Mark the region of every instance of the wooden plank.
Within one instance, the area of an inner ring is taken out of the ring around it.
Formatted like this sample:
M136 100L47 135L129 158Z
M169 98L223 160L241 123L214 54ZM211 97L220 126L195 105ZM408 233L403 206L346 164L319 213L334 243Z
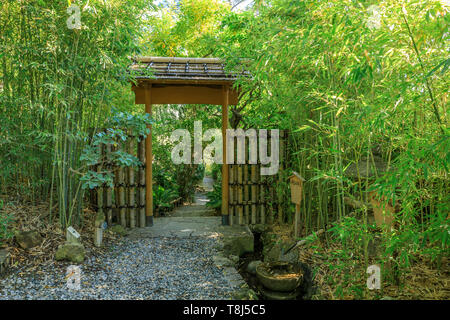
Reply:
M294 226L294 235L296 238L300 237L300 204L295 204L295 209Z
M175 63L206 63L221 64L225 63L223 59L217 58L202 58L180 57L165 57L145 56L139 56L134 58L135 61L144 63L155 62L170 63L168 62Z
M226 162L227 147L226 146L226 131L228 127L228 116L229 94L229 89L228 85L223 87L222 96L223 101L222 108L222 137L223 141L222 145L223 149L222 179L222 224L229 224L229 218L224 217L229 215L228 204L229 206L229 191L228 187L229 181L229 168Z
M230 89L228 85L226 91L227 89L226 97L224 97L224 91L221 86L212 87L208 86L178 85L164 85L166 86L152 87L151 98L151 104L203 104L224 105L224 98L228 98L227 107L228 110L228 105L236 105L238 102L238 96L239 92L234 89ZM145 87L133 87L133 91L135 92L135 104L146 104L146 91Z
M198 86L208 87L215 86L221 86L225 85L232 86L235 81L234 79L202 79L190 78L192 79L180 78L175 78L171 79L169 78L161 79L137 78L137 86L144 86L148 84L161 85L168 85L187 86L185 85Z

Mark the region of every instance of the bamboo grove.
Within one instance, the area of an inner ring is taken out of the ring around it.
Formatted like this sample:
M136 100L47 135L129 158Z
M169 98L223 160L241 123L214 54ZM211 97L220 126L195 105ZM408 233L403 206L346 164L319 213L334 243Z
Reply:
M368 246L374 236L369 205L371 193L384 203L395 207L396 230L382 232L384 255L394 260L397 268L408 268L412 255L420 251L438 263L448 252L450 201L448 171L450 145L448 124L449 52L449 7L442 1L407 0L360 1L276 0L256 0L245 10L238 11L225 0L189 0L152 2L146 0L82 1L82 29L67 30L67 1L39 0L13 1L7 0L0 3L0 105L0 192L25 201L48 201L52 215L64 225L82 221L86 193L82 186L87 167L80 158L92 135L107 124L113 109L135 115L144 112L134 105L127 69L132 55L164 56L221 57L231 66L244 57L254 80L240 83L244 93L239 104L230 111L231 127L278 129L289 130L289 163L286 167L298 172L306 179L301 210L302 234L306 236L317 230L326 229L328 240L340 242L347 250L341 255L360 254L368 264ZM171 194L187 199L192 196L193 182L201 176L202 166L175 166L170 160L170 151L164 138L177 128L192 129L194 120L203 120L204 126L219 127L219 110L211 106L175 106L165 109L154 107L154 168L156 183L155 203ZM274 210L269 213L281 224L292 223L293 205L281 215ZM289 194L287 169L285 177L274 179L278 195Z
M3 91L0 97L2 109L1 115L2 155L1 168L2 172L1 187L3 192L10 192L12 187L17 196L32 201L45 199L57 205L56 210L62 225L71 222L73 217L81 218L83 192L79 178L81 152L89 133L96 129L108 115L114 97L121 94L114 89L118 83L126 83L127 56L137 47L133 40L139 27L137 18L148 1L137 1L126 10L121 10L127 1L109 3L101 1L92 2L84 7L83 22L86 27L82 30L69 30L66 25L67 18L67 1L2 1L0 6L1 42L1 77L3 84Z

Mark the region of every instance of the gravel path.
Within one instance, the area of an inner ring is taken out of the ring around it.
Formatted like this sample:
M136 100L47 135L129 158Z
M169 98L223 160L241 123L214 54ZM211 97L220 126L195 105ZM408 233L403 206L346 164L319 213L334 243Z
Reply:
M218 249L220 245L216 230L221 223L220 217L208 217L211 210L205 206L207 199L203 193L196 195L197 201L189 206L179 207L174 213L177 217L157 218L153 227L133 229L129 236L122 238L105 253L100 256L87 255L84 263L80 264L81 272L81 290L69 289L65 278L68 266L72 263L59 262L30 271L15 270L6 277L0 280L0 300L21 299L145 299L162 299L166 300L181 299L230 299L235 291L238 290L240 276L234 271L220 269L213 263L213 257L219 254ZM204 185L212 185L212 179L205 178Z
M68 289L65 281L66 269L69 263L59 263L30 272L21 273L19 269L5 278L0 280L0 300L11 299L169 299L229 299L235 289L226 279L221 271L212 262L213 255L217 254L216 239L199 237L182 238L176 237L158 237L132 240L128 238L123 238L120 243L112 247L110 252L102 257L89 257L80 265L82 272L80 290Z

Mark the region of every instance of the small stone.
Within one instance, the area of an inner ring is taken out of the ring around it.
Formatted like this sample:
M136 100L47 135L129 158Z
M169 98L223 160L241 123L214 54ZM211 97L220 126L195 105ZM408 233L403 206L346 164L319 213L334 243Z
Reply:
M247 266L246 271L249 273L253 275L256 275L256 270L257 266L261 264L263 262L259 260L254 260L256 261L251 261Z
M231 255L228 258L232 263L235 267L239 262L239 258L240 259L237 255Z
M20 247L24 249L28 249L40 245L42 241L42 237L38 231L23 231L21 232L16 232L15 237L16 240Z
M373 177L377 174L379 175L387 171L387 163L379 156L374 155L372 160L372 158L367 159L365 156L361 157L360 161L356 163L351 163L347 168L344 173L344 175L350 178L356 179L361 178Z
M128 233L126 229L120 225L115 225L110 228L111 232L115 233L122 236L126 236Z
M250 228L253 233L262 233L266 231L267 227L265 224L254 224L256 225L251 225Z
M216 244L213 246L213 250L214 249L218 251L223 251L224 245L224 243L223 242L218 240Z
M9 266L9 255L8 251L4 249L0 249L0 276L6 273L7 270Z
M258 297L255 291L249 288L242 288L233 293L233 299L236 300L258 300Z
M55 254L55 259L58 260L66 260L71 261L76 263L80 263L84 261L85 254L85 250L84 246L80 243L72 242L67 242L64 244L59 246Z
M233 262L229 259L225 257L220 255L215 255L217 256L213 256L213 262L216 267L221 268L228 267L233 265Z
M239 225L236 229L235 234L223 240L224 244L223 250L228 254L231 255L241 256L245 253L250 253L254 251L254 237L249 228L248 227L242 228Z
M277 243L275 244L264 248L264 262L276 262L280 261L292 263L297 263L299 259L299 254L298 250L291 250L286 256L284 253L287 249L288 248L292 246L292 244L286 243Z

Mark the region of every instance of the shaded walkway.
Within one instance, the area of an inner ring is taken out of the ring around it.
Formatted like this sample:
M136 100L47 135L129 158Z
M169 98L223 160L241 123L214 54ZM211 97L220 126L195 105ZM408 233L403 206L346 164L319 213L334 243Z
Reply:
M156 218L152 227L132 229L126 237L120 239L119 243L109 248L109 252L100 256L91 255L80 265L82 272L80 291L67 289L65 277L66 269L71 263L57 262L49 266L42 266L32 272L23 272L19 269L4 279L0 279L0 300L5 299L231 299L244 283L242 278L232 265L223 265L222 252L224 234L236 231L232 228L221 226L221 217L210 216L210 210L205 205L205 193L199 193L192 205L178 208L172 217L164 217Z

